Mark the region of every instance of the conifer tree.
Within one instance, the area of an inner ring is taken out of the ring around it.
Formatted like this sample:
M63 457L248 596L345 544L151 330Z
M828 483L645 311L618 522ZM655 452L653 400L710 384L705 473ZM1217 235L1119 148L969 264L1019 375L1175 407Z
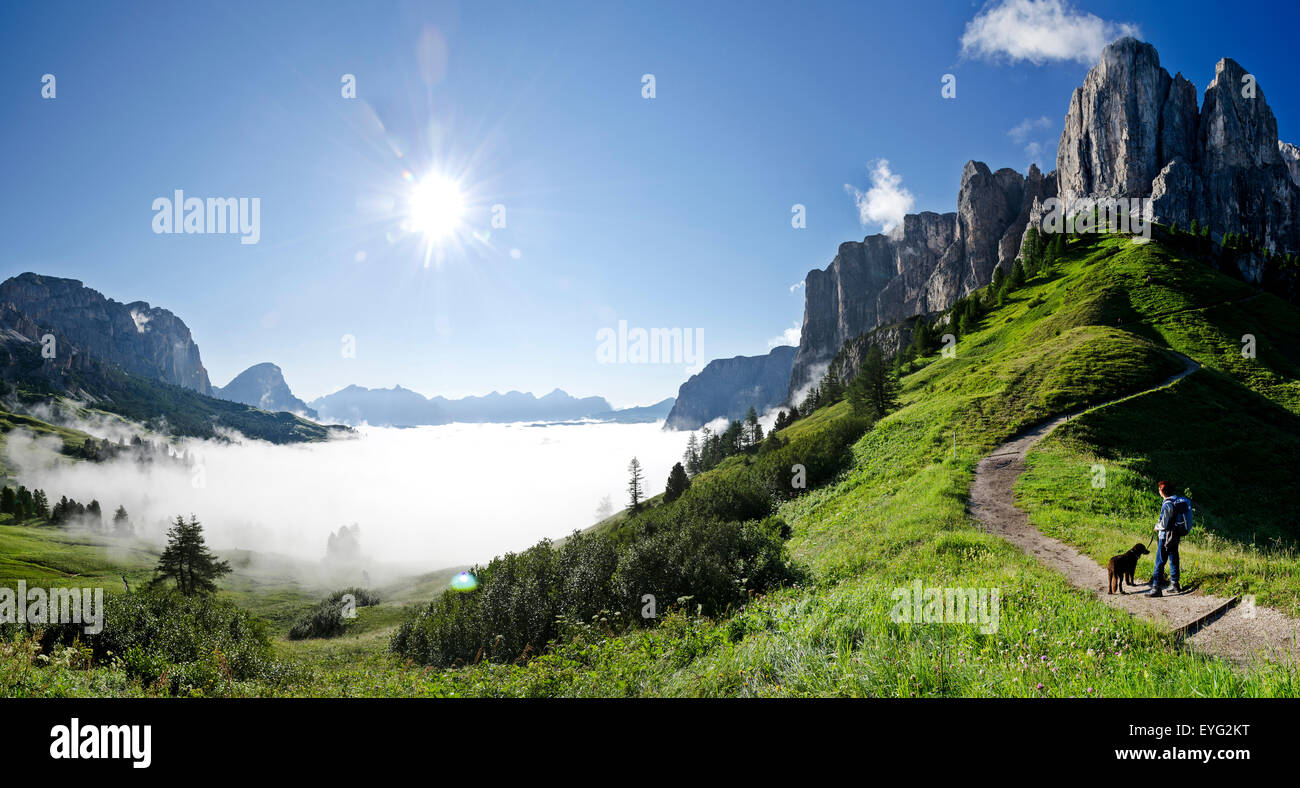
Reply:
M762 442L764 435L755 407L751 406L748 411L745 420L745 428L747 435L747 439L750 446L756 446Z
M869 350L860 372L849 388L849 399L855 414L872 422L878 421L898 406L898 383L888 367L879 348L874 346Z
M671 502L679 498L690 487L690 480L685 470L680 462L674 464L668 477L665 489L664 498L665 502Z
M697 474L702 470L702 466L699 442L693 432L688 438L687 447L683 459L685 464L684 468L689 475L693 476Z
M188 524L179 514L167 534L168 542L159 560L152 583L156 585L171 579L182 594L190 595L216 592L216 580L229 573L231 569L228 562L217 558L206 546L201 523L192 515Z
M643 493L643 476L641 464L637 458L633 457L629 464L628 469L630 476L628 486L630 505L631 509L635 512L640 510Z
M129 516L123 505L119 505L113 517L113 530L114 534L121 536L129 535L133 532L133 528L130 522Z

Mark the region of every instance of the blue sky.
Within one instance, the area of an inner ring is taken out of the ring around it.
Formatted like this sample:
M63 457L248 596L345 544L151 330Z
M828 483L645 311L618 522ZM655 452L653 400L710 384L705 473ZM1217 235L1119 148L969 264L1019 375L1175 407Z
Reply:
M618 325L702 329L704 359L761 353L801 320L803 274L830 262L839 243L874 232L898 209L953 211L961 168L971 158L1023 171L1032 157L1051 164L1070 92L1083 78L1091 35L1113 36L1130 25L1156 46L1168 71L1181 71L1203 92L1218 58L1231 55L1256 75L1287 139L1300 141L1300 96L1294 83L1293 38L1300 16L1293 3L1181 4L1002 0L989 4L916 2L900 3L394 3L30 4L5 9L0 34L0 209L6 218L3 275L28 271L76 278L120 301L144 300L177 313L190 326L215 385L260 361L278 362L296 393L309 399L351 384L455 395L510 389L604 395L617 405L644 404L677 393L686 364L597 364L597 330ZM235 235L154 234L152 202L179 189L196 197L258 197L261 204L261 241L244 246ZM426 267L423 238L402 228L410 180L438 170L458 178L469 205L459 237ZM875 173L879 186L865 227L852 191L869 192ZM356 100L339 95L344 73L356 75ZM957 98L940 97L942 75L956 75ZM490 228L491 205L505 205L506 227ZM1053 12L1065 15L1046 32L1029 24ZM794 204L806 205L807 228L790 226ZM41 98L42 75L56 76L56 98ZM642 98L642 74L655 76L655 99ZM355 337L355 359L341 353L343 335Z

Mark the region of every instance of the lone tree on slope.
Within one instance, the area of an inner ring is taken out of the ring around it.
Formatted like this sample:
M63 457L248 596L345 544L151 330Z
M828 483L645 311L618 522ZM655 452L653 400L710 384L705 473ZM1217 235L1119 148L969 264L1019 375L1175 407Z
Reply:
M641 465L636 457L633 457L629 464L628 469L630 476L628 487L631 509L634 511L639 511L643 492L643 485L642 487L643 475Z
M169 579L174 580L176 588L183 594L190 595L216 592L216 580L232 571L228 562L217 558L206 546L201 523L192 515L188 524L179 514L168 532L168 543L159 560L152 583L159 584Z

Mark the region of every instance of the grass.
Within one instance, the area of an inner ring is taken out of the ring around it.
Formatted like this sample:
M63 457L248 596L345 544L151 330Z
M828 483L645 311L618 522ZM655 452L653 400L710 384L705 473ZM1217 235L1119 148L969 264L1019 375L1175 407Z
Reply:
M1157 476L1172 476L1192 487L1199 527L1182 552L1194 579L1206 592L1254 592L1262 603L1294 610L1300 587L1294 553L1295 521L1280 502L1294 499L1291 471L1299 444L1295 310L1159 245L1136 246L1121 237L1077 240L1051 270L1033 278L958 342L956 358L931 357L903 379L902 406L855 442L850 465L835 481L780 505L777 514L792 527L790 550L809 573L806 585L784 588L714 621L671 608L651 628L622 631L603 621L573 622L547 653L521 664L477 664L447 671L409 666L385 651L388 636L415 601L436 591L438 580L367 609L339 639L276 642L277 654L310 666L303 678L285 687L238 686L235 694L362 696L887 696L907 697L1296 696L1297 667L1259 662L1243 669L1191 651L1172 635L1106 605L974 524L965 506L975 466L990 449L1028 425L1152 386L1183 367L1171 349L1193 356L1207 367L1174 388L1087 412L1039 445L1017 487L1017 497L1041 529L1076 545L1100 561L1148 533L1157 502L1149 489ZM920 579L927 588L998 588L1001 612L996 633L965 624L935 625L894 622L892 591ZM272 594L252 578L230 591L271 617L278 627L317 598L285 587ZM128 694L140 691L101 668L63 673L51 693ZM852 415L842 402L794 423L783 436L813 443ZM0 686L13 695L31 691L31 672L11 645L0 651ZM27 545L35 564L70 569L52 545L46 552ZM710 472L716 480L745 470L746 457L732 457ZM1240 332L1256 335L1257 358L1240 358ZM1094 463L1106 466L1105 487L1092 486ZM623 518L615 515L600 526L616 531ZM0 526L0 539L21 528Z
M1129 312L1133 331L1194 357L1206 367L1175 387L1086 414L1064 425L1029 454L1016 496L1040 530L1075 546L1101 563L1137 541L1149 541L1158 505L1155 481L1168 478L1188 490L1196 505L1197 529L1181 546L1185 584L1219 595L1254 594L1258 603L1300 614L1300 571L1295 517L1288 504L1300 491L1294 469L1300 462L1300 367L1296 356L1300 327L1293 308L1272 295L1260 294L1162 247L1152 246L1114 256L1106 273L1127 296L1115 296L1116 288L1089 283L1088 294L1103 294L1114 310ZM1255 338L1255 357L1242 354L1245 334ZM1104 486L1093 485L1094 466L1105 470ZM1139 566L1149 575L1152 561L1146 558Z

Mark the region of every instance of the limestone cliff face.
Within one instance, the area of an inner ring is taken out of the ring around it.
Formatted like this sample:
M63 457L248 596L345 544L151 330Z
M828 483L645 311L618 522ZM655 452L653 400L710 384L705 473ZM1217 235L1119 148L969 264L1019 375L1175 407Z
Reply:
M1151 219L1164 224L1178 223L1185 230L1193 220L1210 227L1216 239L1228 232L1248 234L1277 250L1300 250L1300 191L1295 173L1300 167L1292 147L1279 143L1276 120L1256 79L1234 60L1222 59L1198 109L1194 85L1180 74L1171 77L1161 66L1154 46L1125 37L1109 45L1071 99L1058 151L1057 170L1059 194L1069 200L1085 197L1151 197Z
M1093 67L1071 97L1058 150L1057 164L1059 193L1063 199L1072 200L1085 196L1117 196L1147 193L1161 166L1161 111L1170 92L1171 78L1159 64L1159 58L1153 46L1125 37L1105 48L1097 65ZM1171 145L1186 141L1181 130L1171 130L1168 135ZM1181 86L1178 95L1185 97Z
M994 172L981 162L971 161L964 167L956 212L943 214L930 212L908 215L890 234L869 236L861 242L844 243L827 269L810 271L805 278L805 310L800 343L793 365L786 395L793 396L811 382L847 341L876 328L915 315L942 311L959 298L988 283L996 266L1009 266L1019 252L1020 242L1034 205L1054 193L1054 182L1032 165L1026 177L1007 167Z
M847 385L857 376L871 348L879 347L885 358L891 358L910 344L912 340L915 326L914 319L882 326L868 333L859 335L847 341L831 364L827 373Z
M123 304L107 298L76 280L25 273L0 283L0 302L25 316L31 324L70 342L86 354L116 365L133 374L182 386L206 394L212 393L209 380L187 326L171 312L142 302Z
M752 406L761 415L765 410L783 403L786 398L786 386L795 354L795 347L779 346L766 355L713 360L700 372L681 385L675 402L666 420L664 429L694 430L717 418L742 419Z
M1286 165L1292 181L1298 186L1300 186L1300 148L1289 143L1279 141L1279 152L1285 165Z
M1276 120L1257 81L1232 59L1221 60L1198 108L1196 87L1180 73L1171 77L1161 66L1155 47L1126 36L1110 44L1069 99L1054 172L1043 174L1033 165L1026 176L973 161L964 166L956 212L910 214L891 233L842 244L828 268L807 273L802 333L787 388L789 398L814 381L848 341L911 316L939 312L991 280L994 268L1014 262L1028 228L1040 226L1051 198L1151 198L1149 219L1187 229L1194 218L1217 238L1228 232L1245 233L1278 251L1300 251L1300 149L1278 140ZM1263 268L1243 257L1242 274L1257 280Z

